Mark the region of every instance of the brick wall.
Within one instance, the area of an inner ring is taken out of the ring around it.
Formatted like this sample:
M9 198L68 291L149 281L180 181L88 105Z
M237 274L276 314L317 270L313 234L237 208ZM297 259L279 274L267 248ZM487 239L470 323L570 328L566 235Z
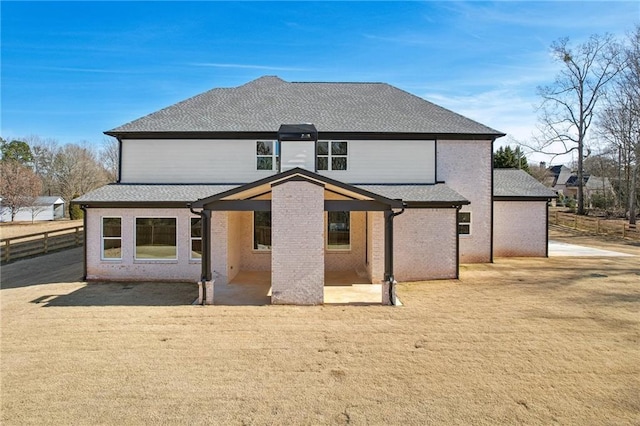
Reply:
M492 198L491 194L492 174L492 146L491 141L461 141L439 140L437 144L437 178L471 202L471 204L463 207L461 211L468 211L472 213L471 235L460 238L460 263L476 263L489 262L491 258L491 220Z
M319 304L323 302L324 280L324 187L305 181L288 181L272 187L272 250L271 254L272 272L272 303L281 304Z
M367 212L367 225L368 229L367 234L367 273L372 283L380 283L384 278L384 219L384 212Z
M173 281L184 281L197 282L201 275L201 262L197 260L191 260L190 223L191 217L196 217L187 209L120 209L92 208L87 211L87 279L91 280L130 281L146 281L150 280ZM135 217L145 217L152 218L167 217L176 218L177 232L176 231L177 259L173 260L135 260ZM121 217L122 233L122 260L101 260L101 229L102 217Z
M507 257L518 256L525 256L542 257L546 256L547 243L546 218L547 206L545 201L496 201L494 205L494 255Z
M394 219L394 274L397 281L413 281L435 279L456 278L456 209L408 209Z

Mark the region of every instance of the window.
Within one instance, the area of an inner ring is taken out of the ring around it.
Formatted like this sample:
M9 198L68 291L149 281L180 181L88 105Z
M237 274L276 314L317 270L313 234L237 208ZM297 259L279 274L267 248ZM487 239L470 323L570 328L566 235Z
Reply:
M102 217L102 260L122 260L122 234L121 217Z
M347 141L319 141L317 144L317 170L347 170Z
M276 143L273 141L257 141L256 145L257 165L257 170L278 170L278 159L276 149Z
M271 250L271 211L256 211L254 214L254 239L253 248L254 250L265 251Z
M170 260L177 259L176 232L176 218L136 218L135 259L160 260Z
M458 235L471 235L471 212L458 212Z
M327 248L331 250L350 250L350 211L329 211L328 217Z
M190 232L191 238L191 256L190 254L192 260L197 260L202 258L202 218L191 218L191 228Z

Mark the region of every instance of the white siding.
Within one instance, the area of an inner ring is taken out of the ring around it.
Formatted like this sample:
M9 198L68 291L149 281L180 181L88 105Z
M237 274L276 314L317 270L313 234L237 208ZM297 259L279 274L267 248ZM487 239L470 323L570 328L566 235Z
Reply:
M248 183L272 175L273 171L256 170L256 140L153 140L123 140L122 165L121 183Z
M313 171L315 170L315 141L283 141L280 143L281 169L283 171L298 167L308 170Z
M256 140L139 140L127 139L123 141L121 183L247 183L272 175L275 171L256 170ZM320 171L323 175L349 183L435 183L435 141L388 141L371 140L367 141L348 141L348 171ZM311 170L315 168L312 163Z
M346 171L319 171L318 173L334 179L349 183L435 183L435 141L407 140L402 141L396 140L383 141L379 140L357 141L348 140L348 165Z

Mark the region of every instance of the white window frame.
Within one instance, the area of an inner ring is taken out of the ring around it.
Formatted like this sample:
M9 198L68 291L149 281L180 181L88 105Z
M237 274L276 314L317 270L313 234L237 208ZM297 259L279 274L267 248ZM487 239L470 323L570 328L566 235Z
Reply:
M352 240L353 236L352 225L352 216L351 211L347 211L349 214L349 248L338 248L329 245L329 213L327 210L326 214L325 235L325 247L326 251L333 252L350 252L352 248Z
M146 262L155 263L177 263L179 258L178 230L179 226L179 221L177 216L152 216L146 215L144 216L135 216L133 219L133 232L134 246L133 244L134 252L134 261ZM137 257L137 219L174 219L176 224L176 229L175 244L176 254L174 258L141 258Z
M123 221L122 216L102 216L100 221L101 233L101 261L122 261L122 252L123 248L122 241L122 237ZM104 244L105 240L120 240L120 253L121 253L119 258L104 258ZM104 219L120 219L120 237L106 237L104 234Z
M277 171L279 168L278 159L279 159L277 146L279 141L267 140L257 140L255 144L255 154L256 158L255 163L255 167L257 171L269 172L270 171ZM258 154L258 143L270 143L272 147L272 155L264 155ZM264 169L258 168L259 160L261 158L271 158L272 162L272 165L271 169Z
M470 237L472 234L472 212L468 211L458 211L457 214L457 225L458 223L457 229L458 227L457 232L459 236L464 238L466 237ZM469 233L462 233L460 232L459 225L468 225L469 229ZM461 214L468 214L469 216L469 221L461 221L461 217L460 219Z
M256 222L255 217L256 211L252 211L252 225L251 244L251 248L253 252L258 253L270 253L272 249L270 248L255 248L257 247L255 239L255 224ZM271 211L268 212L271 214Z
M198 237L194 237L192 233L192 220L196 219L201 220L202 220L202 218L198 216L194 217L195 216L191 216L189 219L189 228L190 242L189 251L190 257L190 261L197 262L201 262L202 260L202 254L201 252L201 257L193 257L193 242L199 240L201 243L201 247L202 251L204 251L202 245L202 236Z
M318 141L318 143L327 143L327 154L316 154L316 169L319 171L336 171L343 172L349 170L349 142L345 140L330 140L328 141ZM345 143L347 148L347 154L343 155L341 154L333 154L332 143ZM333 169L332 165L333 161L331 160L334 158L345 158L346 164L345 169ZM322 169L318 168L318 158L327 158L327 169ZM316 147L316 153L318 150Z

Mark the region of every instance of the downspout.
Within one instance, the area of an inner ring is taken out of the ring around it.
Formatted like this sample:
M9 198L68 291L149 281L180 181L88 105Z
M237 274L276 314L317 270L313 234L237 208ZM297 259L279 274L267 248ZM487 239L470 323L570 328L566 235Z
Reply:
M545 257L549 258L549 209L550 201L546 201L546 207L545 211L546 215L545 226Z
M200 304L204 305L206 298L206 288L205 283L211 280L212 276L210 264L210 223L211 213L209 210L195 211L189 203L188 208L192 213L201 217L202 221L201 227L202 231L202 245L201 272L200 280L202 284L203 297Z
M83 272L82 281L86 281L87 279L87 221L87 205L82 205L81 203L80 208L83 212Z
M456 214L455 212L456 218L455 232L456 244L456 274L455 279L459 279L460 254L460 244L459 221L459 213L462 206L458 205L457 207L456 205Z
M117 179L117 183L121 183L122 173L122 162L123 144L122 140L119 136L116 138L118 142L118 166Z
M384 211L385 219L385 268L384 281L389 283L389 300L390 304L395 305L395 297L394 299L395 290L394 286L395 280L393 270L393 218L405 212L405 204L403 203L402 209L398 212L394 212L391 210Z

